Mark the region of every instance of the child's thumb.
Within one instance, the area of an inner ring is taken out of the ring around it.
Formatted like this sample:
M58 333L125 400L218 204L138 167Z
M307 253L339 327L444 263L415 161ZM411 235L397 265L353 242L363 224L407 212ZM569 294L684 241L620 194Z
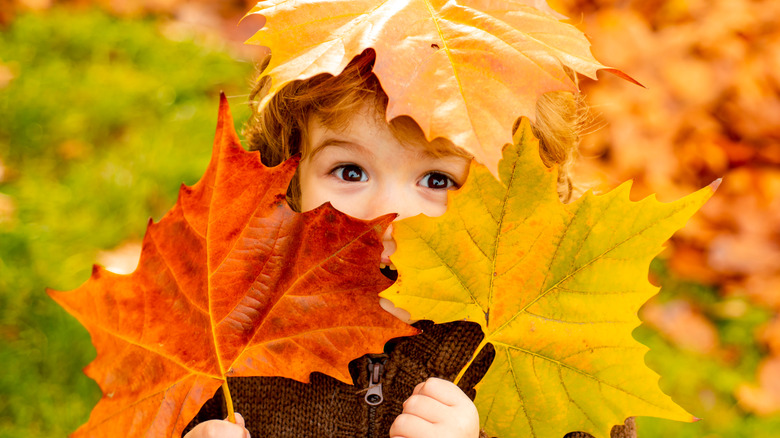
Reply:
M237 425L245 429L245 438L251 438L251 436L248 430L246 430L245 425L245 421L242 415L241 414L236 412L234 415L235 415L236 425Z

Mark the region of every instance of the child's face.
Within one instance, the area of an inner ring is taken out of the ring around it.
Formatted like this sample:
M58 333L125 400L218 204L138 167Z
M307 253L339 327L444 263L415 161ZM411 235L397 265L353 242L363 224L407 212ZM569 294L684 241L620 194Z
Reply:
M422 146L405 145L395 138L386 122L376 114L374 109L366 105L349 119L344 127L332 128L325 127L318 118L312 117L308 125L308 134L303 144L304 156L300 164L301 210L306 211L313 209L328 201L338 210L356 218L371 219L390 213L397 213L399 219L420 214L437 217L446 211L447 191L455 189L465 182L470 159L456 155L434 156ZM381 263L390 264L389 256L396 250L389 230L383 237L384 249Z

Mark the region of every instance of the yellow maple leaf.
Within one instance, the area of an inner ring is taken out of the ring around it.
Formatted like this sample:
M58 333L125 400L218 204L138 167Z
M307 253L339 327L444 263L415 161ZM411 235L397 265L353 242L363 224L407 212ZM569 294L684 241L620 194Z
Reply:
M439 323L462 320L478 322L486 335L479 349L490 343L496 350L495 360L477 388L476 402L484 429L500 437L552 437L583 430L596 436L609 436L610 427L630 416L653 416L681 420L693 418L658 389L658 376L643 363L647 348L632 338L631 331L639 325L638 308L658 290L648 282L649 262L662 250L664 242L714 193L717 183L673 203L660 203L652 197L636 202L629 201L629 183L601 196L587 193L574 203L561 204L556 191L556 169L547 169L539 158L538 141L533 137L528 120L524 119L515 136L515 145L507 147L499 167L501 183L482 166L473 163L467 183L450 197L450 206L444 216L433 218L419 216L398 222L393 231L399 247L391 258L399 271L399 281L380 295L409 311L413 319L429 319Z

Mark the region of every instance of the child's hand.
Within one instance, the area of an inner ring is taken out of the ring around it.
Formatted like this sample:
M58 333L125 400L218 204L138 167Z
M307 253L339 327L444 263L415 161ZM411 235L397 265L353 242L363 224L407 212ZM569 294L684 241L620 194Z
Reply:
M446 380L435 378L430 378L424 382L417 385L412 394L404 403L403 413L397 417L390 429L390 436L401 438L445 437L452 438L477 438L479 434L479 417L476 407L468 396L456 385Z
M197 425L188 433L183 438L250 438L250 433L244 428L245 424L243 417L239 414L235 413L236 423L232 423L226 420L214 420L206 421Z

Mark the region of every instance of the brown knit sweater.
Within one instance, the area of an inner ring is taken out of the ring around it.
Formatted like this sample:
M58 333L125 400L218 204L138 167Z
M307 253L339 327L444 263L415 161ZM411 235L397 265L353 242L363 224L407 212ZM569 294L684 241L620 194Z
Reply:
M235 410L243 415L252 436L260 438L347 437L387 437L390 427L403 408L402 404L411 394L416 385L430 377L438 377L452 381L477 347L483 336L478 324L466 322L458 322L436 325L428 321L421 321L414 325L423 331L417 336L392 340L386 345L384 354L366 355L351 362L349 366L354 385L349 385L319 373L313 373L309 384L278 377L248 377L228 379ZM473 399L475 395L474 387L485 373L493 360L494 350L489 344L479 355L459 383L460 388ZM202 409L186 430L205 420L225 418L224 401L220 390ZM616 426L612 431L612 438L636 438L633 421L629 420L625 426ZM585 438L591 435L576 432L567 434L565 438Z

